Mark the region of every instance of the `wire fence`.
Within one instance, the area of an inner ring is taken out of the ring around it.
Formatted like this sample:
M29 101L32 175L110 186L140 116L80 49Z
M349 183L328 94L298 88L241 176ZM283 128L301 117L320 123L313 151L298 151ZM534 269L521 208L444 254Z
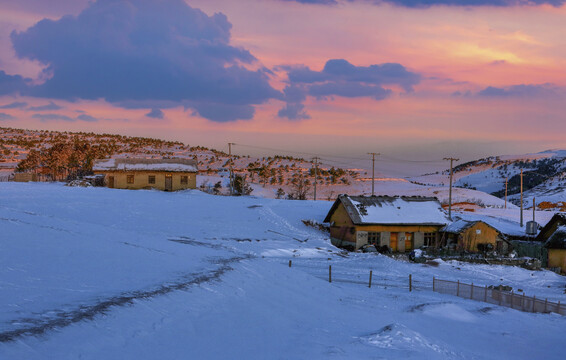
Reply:
M459 281L454 281L437 279L433 277L432 282L413 279L411 273L407 277L394 279L382 277L374 277L372 269L364 276L357 274L349 274L348 279L344 273L337 274L329 264L327 274L320 273L325 270L320 268L310 270L317 270L315 276L319 278L330 282L359 284L369 287L398 288L410 291L417 290L431 290L434 292L456 296L463 298L492 304L526 312L539 313L555 313L566 316L566 305L559 302L553 302L535 296L531 297L524 294L517 294L512 291L507 291L502 288L496 288L463 283ZM292 267L292 262L290 259L288 267Z
M566 306L558 301L557 303L549 301L545 299L536 298L536 296L531 297L524 294L517 294L512 291L507 291L496 288L490 288L486 286L479 286L472 284L467 284L456 281L442 280L433 278L433 291L440 293L454 295L459 297L507 307L526 312L541 313L547 313L554 312L562 315L566 315Z

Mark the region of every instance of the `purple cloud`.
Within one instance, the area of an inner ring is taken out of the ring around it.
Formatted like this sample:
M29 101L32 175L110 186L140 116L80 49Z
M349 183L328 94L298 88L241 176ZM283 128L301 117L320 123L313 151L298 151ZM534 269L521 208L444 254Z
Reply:
M76 117L78 118L76 119L88 122L94 122L98 121L98 119L92 116L86 114L82 114Z
M163 111L157 108L155 108L145 115L146 116L151 118L162 119L164 118L164 114Z
M0 95L12 94L24 91L27 87L27 82L31 79L26 79L19 75L7 75L4 71L0 70Z
M304 110L304 104L300 103L287 103L283 108L278 111L278 117L285 117L291 120L295 120L310 119L311 117Z
M48 79L42 84L28 89L28 94L33 96L73 100L78 99L103 99L116 104L142 102L172 102L192 108L205 118L216 121L228 121L253 117L255 110L254 105L261 104L273 98L282 98L282 94L269 85L269 74L266 69L250 70L244 66L256 62L255 57L245 49L230 45L230 24L225 15L219 13L209 16L200 10L191 7L181 0L99 0L92 3L77 16L65 16L58 20L44 19L25 31L11 33L11 39L17 56L46 64L45 75Z
M60 106L51 101L49 104L40 106L33 107L29 107L28 110L33 111L48 111L59 110L63 108L63 107Z
M12 103L1 106L0 105L0 109L20 109L24 108L28 105L27 102L12 102Z
M488 97L522 97L526 98L549 97L555 97L559 95L561 89L551 84L520 84L501 88L490 86L478 92L478 95Z
M382 100L390 96L394 91L383 86L396 86L401 88L406 92L412 92L414 86L421 81L421 75L409 71L402 65L395 63L388 63L365 66L356 66L343 59L328 60L322 71L314 71L305 66L295 67L281 67L287 71L289 81L287 86L284 90L284 99L288 104L277 113L281 117L286 117L290 119L303 119L308 117L302 104L307 95L321 99L336 96L353 98L362 97L368 97L378 100Z
M566 1L566 0L344 0L350 2L358 1L361 2L371 2L377 5L385 3L403 7L416 8L428 8L434 6L475 7L486 6L501 7L524 6L533 6L547 4L557 7L562 6ZM284 1L294 1L299 3L308 4L333 5L337 4L338 0L281 0Z
M0 121L7 120L11 120L16 119L13 116L5 113L0 113Z
M37 119L43 122L52 121L60 121L73 122L76 120L74 119L64 115L54 114L50 113L48 114L36 114L32 115L32 118Z

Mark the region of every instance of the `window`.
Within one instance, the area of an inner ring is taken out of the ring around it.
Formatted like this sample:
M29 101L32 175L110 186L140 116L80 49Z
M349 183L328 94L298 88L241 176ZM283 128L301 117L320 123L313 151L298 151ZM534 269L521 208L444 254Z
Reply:
M379 245L380 243L380 233L378 232L368 232L368 244L375 244Z
M134 175L127 175L127 183L129 184L133 184L134 182Z
M181 176L181 184L188 184L188 176Z
M424 245L428 247L430 247L435 246L436 238L436 233L424 233Z
M155 175L149 175L148 178L148 183L151 184L155 184L156 180L156 179Z

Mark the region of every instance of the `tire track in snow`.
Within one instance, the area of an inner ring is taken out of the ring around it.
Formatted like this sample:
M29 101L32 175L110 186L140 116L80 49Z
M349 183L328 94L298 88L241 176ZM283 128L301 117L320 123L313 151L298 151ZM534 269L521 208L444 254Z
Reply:
M260 213L266 216L266 220L271 223L278 227L282 231L288 231L308 238L309 234L306 232L301 230L294 226L281 216L277 214L270 208L265 206L260 209Z
M15 330L11 330L0 333L0 343L10 342L22 337L44 335L49 331L66 327L72 324L87 320L93 320L96 316L106 314L114 307L132 305L135 300L145 300L170 293L174 291L185 290L192 286L217 280L223 275L233 269L230 265L253 257L250 255L245 255L228 258L222 258L210 261L221 266L216 269L203 273L187 274L182 281L172 283L168 282L161 284L158 288L151 290L129 292L124 294L109 298L92 305L83 305L76 309L68 311L47 311L43 314L56 313L55 318L47 319L25 319L15 320L12 322L32 323L32 325Z

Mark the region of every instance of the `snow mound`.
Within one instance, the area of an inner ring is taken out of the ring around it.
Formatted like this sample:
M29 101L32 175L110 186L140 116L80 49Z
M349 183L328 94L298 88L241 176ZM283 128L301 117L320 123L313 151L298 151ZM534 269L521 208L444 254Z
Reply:
M401 324L393 323L384 327L376 333L361 338L362 342L368 345L384 349L395 350L408 350L422 352L424 350L446 355L455 355L452 351L448 350L445 346L441 346L432 342L416 331L412 330Z
M455 304L451 303L429 303L425 304L421 304L411 308L412 312L416 311L420 311L424 314L433 317L442 318L464 322L475 322L476 318L472 313L466 310Z

